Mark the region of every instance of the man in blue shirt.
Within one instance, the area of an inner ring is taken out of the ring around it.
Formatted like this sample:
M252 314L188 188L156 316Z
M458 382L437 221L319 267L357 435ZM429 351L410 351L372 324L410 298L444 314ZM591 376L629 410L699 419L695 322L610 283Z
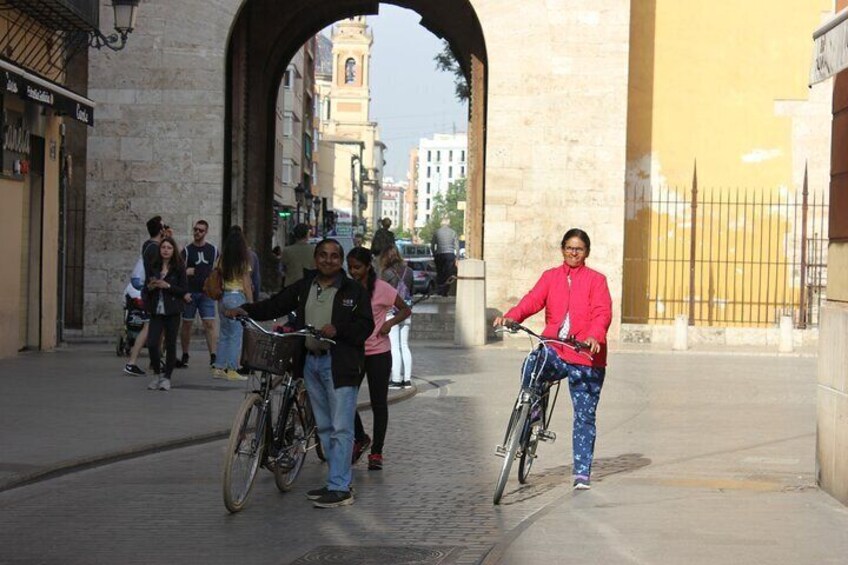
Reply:
M186 306L182 316L181 338L182 356L176 365L180 369L188 366L192 326L197 315L200 315L210 356L210 366L215 360L215 353L217 345L217 334L215 302L203 292L204 283L212 271L218 258L218 249L205 239L208 233L209 225L205 220L198 220L193 227L193 241L184 248L181 253L185 264L191 301Z

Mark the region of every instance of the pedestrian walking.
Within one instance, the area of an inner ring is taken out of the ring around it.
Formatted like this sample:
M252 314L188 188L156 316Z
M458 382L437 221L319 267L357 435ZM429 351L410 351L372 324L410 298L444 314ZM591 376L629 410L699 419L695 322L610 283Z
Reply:
M391 246L395 245L395 238L394 233L389 229L392 223L390 218L383 218L381 221L381 226L375 233L371 245L371 251L373 255L378 261L382 253Z
M176 346L181 314L187 301L192 300L188 291L185 270L175 240L166 236L159 245L158 252L146 274L147 283L143 289L144 301L150 315L148 345L154 372L160 374L147 384L149 390L170 390L172 373L176 363ZM160 347L160 338L164 332L166 358L164 371L161 366Z
M215 302L203 292L203 287L206 280L211 273L218 258L218 248L206 240L209 228L208 222L201 219L196 222L193 227L193 241L182 250L181 255L185 265L188 284L188 289L191 294L191 301L187 304L182 316L181 337L182 357L177 361L176 368L187 368L189 361L189 352L192 329L195 318L199 315L202 323L207 346L210 356L210 365L214 364L216 356L217 340L217 330L215 306Z
M389 335L392 357L392 367L389 388L401 389L411 387L412 356L408 341L412 323L411 315L399 323L392 326ZM403 259L397 247L393 245L382 253L382 267L381 278L396 289L399 296L408 306L412 307L413 272ZM396 308L392 308L387 316L391 318L400 313Z
M291 285L296 283L303 278L306 272L311 271L315 269L314 246L308 242L310 230L309 226L301 223L295 226L292 233L294 242L282 250L280 261L284 274L284 283L283 287Z
M570 336L589 344L594 359L590 360L567 347L547 345L552 362L547 363L542 378L550 380L568 379L573 406L573 488L578 489L589 489L596 434L596 411L605 377L607 350L606 337L611 321L612 303L605 276L584 265L590 253L590 240L587 232L575 228L566 232L560 245L564 261L563 265L545 271L534 287L516 306L494 321L494 326L507 325L513 322L520 323L544 308L546 323L543 335L564 339ZM532 358L528 356L523 377L526 385L530 379L530 372L535 365ZM547 354L536 349L531 355Z
M131 276L131 282L136 289L142 290L146 282L145 274L151 267L152 263L159 253L159 245L164 237L164 225L161 216L157 215L149 219L146 223L146 228L150 237L141 245L140 266L137 261ZM130 352L130 356L124 368L124 373L133 376L143 376L147 373L137 365L137 361L141 350L146 346L149 332L149 317L145 321Z
M373 418L373 440L366 434L358 411L355 418L355 442L351 460L355 462L370 445L368 464L369 470L381 470L383 466L383 450L388 422L388 407L387 400L389 380L392 369L391 345L388 336L392 328L401 323L411 315L411 309L399 295L396 289L386 282L379 279L373 266L373 257L371 252L364 248L354 248L347 254L348 271L353 279L363 286L367 291L370 299L374 323L374 329L365 343L365 356L364 367L368 382L371 407ZM388 315L392 309L398 312L393 316Z
M366 340L375 328L367 290L346 276L342 269L344 253L340 243L333 239L324 239L315 248L316 271L268 299L228 310L226 316L247 315L259 321L277 318L293 310L297 312L295 329L301 329L307 325L320 329L321 335L336 342L332 346L307 336L293 359L295 376L303 377L313 410L318 433L328 464L326 486L308 492L307 496L317 508L328 508L352 504L354 500L350 487L352 479L351 461L354 434L353 430L357 396L362 377Z
M450 220L444 217L441 221L441 225L434 233L431 240L431 247L437 270L436 293L442 296L448 296L449 279L456 275L456 258L459 246L457 234L450 226Z
M225 316L223 311L237 307L247 302L253 302L253 291L251 279L251 258L246 242L240 229L231 229L223 245L218 265L222 282L223 293L219 302L220 330L212 373L213 378L225 378L229 380L247 380L246 376L237 373L240 358L243 328L240 323Z

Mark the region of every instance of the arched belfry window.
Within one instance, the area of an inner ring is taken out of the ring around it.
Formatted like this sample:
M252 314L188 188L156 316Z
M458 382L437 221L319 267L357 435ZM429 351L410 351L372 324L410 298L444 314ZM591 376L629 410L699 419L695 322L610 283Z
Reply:
M354 58L348 58L345 63L345 84L354 84L356 80L356 63Z

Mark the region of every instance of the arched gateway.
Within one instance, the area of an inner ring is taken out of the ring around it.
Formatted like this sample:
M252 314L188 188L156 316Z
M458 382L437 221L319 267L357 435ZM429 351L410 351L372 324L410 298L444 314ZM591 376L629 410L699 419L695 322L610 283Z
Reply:
M270 175L274 93L290 56L315 32L339 19L376 12L378 2L355 0L147 0L141 4L137 24L126 49L119 54L91 52L88 94L97 104L94 128L90 130L87 159L84 315L84 334L104 336L120 325L119 300L145 232L143 222L157 213L165 216L181 242L189 240L192 221L202 217L210 221L213 241L220 242L221 229L235 210L223 207L239 191L246 196L241 216L254 243L261 244L269 230L272 190L265 190ZM507 3L500 0L391 0L393 4L421 13L422 25L450 42L472 83L470 137L472 217L469 225L471 252L486 259L488 306L501 309L533 285L542 268L562 261L556 248L564 230L575 225L586 229L593 238L591 264L607 274L616 304L621 293L630 11L629 0L527 0ZM109 22L108 5L103 2L101 19Z
M236 17L229 38L227 56L227 97L225 135L224 224L231 220L244 223L248 238L258 250L267 251L271 249L273 196L274 120L276 93L289 62L304 42L324 28L339 20L360 15L376 15L380 3L357 0L292 0L283 4L274 0L247 0ZM483 243L483 185L484 181L486 50L480 22L468 0L439 1L425 0L392 0L388 3L414 10L422 17L421 24L449 42L471 86L471 98L469 107L468 204L468 253L481 259Z

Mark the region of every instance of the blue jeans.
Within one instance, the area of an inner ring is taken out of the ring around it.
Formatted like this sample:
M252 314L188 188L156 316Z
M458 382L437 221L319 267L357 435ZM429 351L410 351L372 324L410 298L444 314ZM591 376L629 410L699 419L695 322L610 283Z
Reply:
M223 295L219 310L220 322L220 328L214 367L224 369L237 369L239 365L242 341L243 328L240 322L224 317L224 310L240 306L246 302L245 294L241 291L226 291Z
M532 370L541 371L538 378L548 381L556 381L567 377L573 406L574 421L573 426L573 475L590 478L596 434L596 411L605 376L605 368L570 364L562 360L552 348L546 345L544 350L536 349L528 355L522 370L524 386L529 386Z
M307 354L304 369L305 384L313 410L318 433L328 464L327 490L348 492L352 479L351 464L354 434L354 420L358 391L358 387L352 386L335 388L333 380L331 354L320 356Z

